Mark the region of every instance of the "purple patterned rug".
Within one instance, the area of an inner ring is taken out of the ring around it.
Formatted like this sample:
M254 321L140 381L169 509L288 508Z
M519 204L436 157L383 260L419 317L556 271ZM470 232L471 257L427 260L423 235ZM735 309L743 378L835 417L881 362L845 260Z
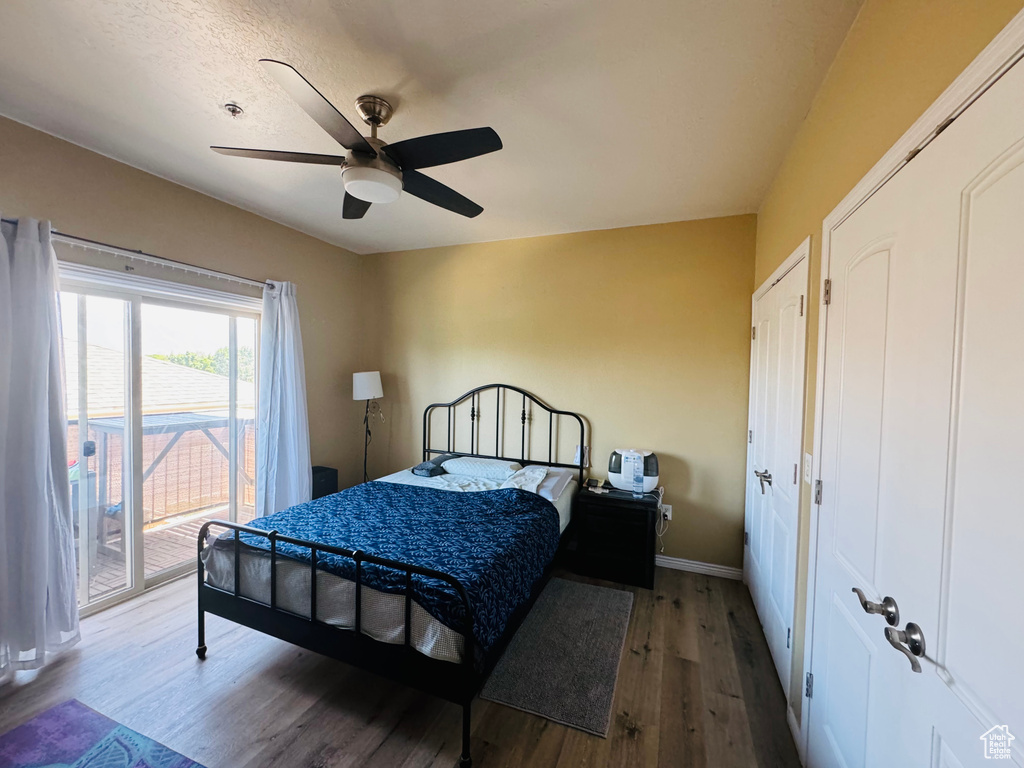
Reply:
M201 765L73 700L69 700L53 707L24 724L0 736L0 765L4 768L204 768Z

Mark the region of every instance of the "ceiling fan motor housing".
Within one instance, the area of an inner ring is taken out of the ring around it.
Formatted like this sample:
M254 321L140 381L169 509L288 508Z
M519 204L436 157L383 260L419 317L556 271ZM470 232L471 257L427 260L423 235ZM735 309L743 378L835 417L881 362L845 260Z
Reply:
M355 102L356 108L361 117L366 124L373 126L382 126L387 124L394 112L394 110L390 103L380 97L372 95L364 95L357 98Z
M345 164L342 168L342 176L346 192L354 197L369 203L391 203L398 199L403 188L402 174L400 169L383 150L387 143L373 137L366 137L366 141L377 151L375 157L356 151L348 151Z

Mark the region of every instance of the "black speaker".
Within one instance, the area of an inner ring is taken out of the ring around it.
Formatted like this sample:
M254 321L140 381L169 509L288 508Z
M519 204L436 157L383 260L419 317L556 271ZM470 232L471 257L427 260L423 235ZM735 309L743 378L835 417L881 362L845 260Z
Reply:
M312 466L312 499L320 498L338 492L338 469L324 466Z

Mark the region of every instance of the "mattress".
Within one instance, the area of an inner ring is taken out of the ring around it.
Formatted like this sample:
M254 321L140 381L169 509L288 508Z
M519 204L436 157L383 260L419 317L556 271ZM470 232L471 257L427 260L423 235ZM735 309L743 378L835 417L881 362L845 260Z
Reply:
M405 640L405 596L375 590L364 585L361 590L361 632L376 640L393 644L403 644ZM456 663L462 661L466 649L463 635L442 623L413 601L411 608L410 645L430 658ZM317 569L317 620L340 628L355 629L355 584L351 580ZM311 569L309 565L280 555L276 560L277 608L307 618L310 614ZM242 545L240 557L240 595L270 605L270 555L265 551ZM468 493L497 489L499 484L491 480L443 475L433 478L422 478L405 470L375 481L437 488ZM209 585L228 591L234 591L234 547L207 547L202 551ZM577 489L575 479L565 483L557 497L550 498L553 484L544 480L537 494L548 497L558 512L560 531L564 532L570 518L572 500ZM449 476L448 482L437 480Z

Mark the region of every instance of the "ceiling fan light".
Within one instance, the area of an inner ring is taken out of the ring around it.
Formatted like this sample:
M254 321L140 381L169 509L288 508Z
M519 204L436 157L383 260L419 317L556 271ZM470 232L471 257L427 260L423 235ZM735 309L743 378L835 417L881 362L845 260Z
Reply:
M363 201L376 204L382 204L391 203L397 200L403 188L402 182L399 177L379 168L354 166L345 168L342 175L345 189L347 193Z

